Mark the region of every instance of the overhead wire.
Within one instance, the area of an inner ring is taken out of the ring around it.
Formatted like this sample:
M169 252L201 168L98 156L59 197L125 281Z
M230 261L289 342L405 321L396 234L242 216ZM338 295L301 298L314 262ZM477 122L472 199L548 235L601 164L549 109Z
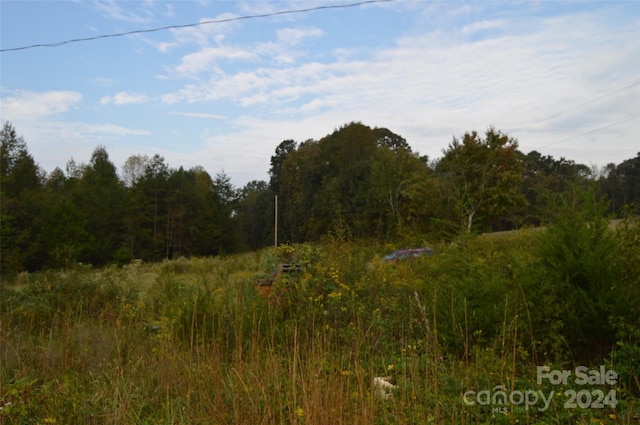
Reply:
M562 143L569 140L587 135L593 133L625 123L640 118L640 115L636 115L638 116L631 117L623 120L590 130L584 132L577 135L572 136L538 147L543 148L554 145Z
M640 85L640 79L638 81L609 93L596 98L590 100L565 110L557 112L539 120L533 121L519 127L514 130L509 131L514 133L536 124L555 118L564 114L580 108L603 99L638 85Z
M291 14L303 13L322 10L351 8L368 4L377 3L390 2L396 0L364 0L358 2L342 4L337 4L311 7L299 9L293 9L252 15L248 15L202 21L195 23L165 26L147 29L127 31L125 32L70 39L58 42L42 43L10 48L1 48L0 53L25 50L42 47L57 47L72 43L91 41L108 38L120 37L137 34L149 33L176 29L193 27L212 24L217 24L243 20L263 18Z
M322 10L350 8L375 3L391 2L395 0L365 0L351 3L327 5L296 9L292 9L266 13L233 17L202 21L195 23L172 25L140 30L133 30L119 33L105 34L88 37L70 39L58 42L42 43L10 48L0 48L0 53L25 50L42 47L57 47L73 43L120 37L132 35L164 31L174 29L186 28L207 25L225 23L244 20L264 18L282 15L303 13ZM640 85L640 81L636 81L631 84L599 97L590 100L570 108L550 115L538 120L530 122L515 129L510 131L512 134L538 123L546 121L606 98L635 86ZM640 118L640 115L629 118L604 126L594 129L542 146L545 147L561 143L579 137L609 128L630 121Z
M549 115L544 118L534 121L528 123L519 127L514 130L510 130L509 133L515 133L532 125L552 119L567 113L604 99L631 88L640 85L640 80L639 80L601 96L592 99L567 109ZM640 118L640 115L628 118L590 130L581 133L576 135L567 137L538 147L535 149L541 149L550 146L559 144L575 138L581 137L593 133L609 128Z

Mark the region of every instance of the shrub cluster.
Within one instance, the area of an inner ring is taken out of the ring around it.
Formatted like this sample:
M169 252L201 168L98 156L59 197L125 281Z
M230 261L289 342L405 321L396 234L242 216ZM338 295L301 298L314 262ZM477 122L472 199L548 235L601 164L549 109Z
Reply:
M640 303L638 293L640 225L629 219L612 231L600 213L601 203L577 192L575 199L565 199L565 210L547 230L528 230L475 237L466 235L448 244L408 236L405 244L433 247L433 256L388 264L382 256L400 246L352 239L347 232L332 232L319 243L280 247L223 258L184 258L152 264L139 263L102 269L78 267L63 271L20 275L12 282L3 282L0 304L0 422L9 424L34 423L353 423L358 424L457 423L565 423L590 420L629 423L638 412L640 348ZM497 388L551 390L536 386L536 366L545 364L555 368L605 365L619 373L617 409L564 409L561 395L543 412L518 406L497 413L488 406L466 406L460 397L465 391ZM376 399L372 378L390 374L397 386L389 400ZM277 273L282 263L294 266L295 274ZM257 285L268 278L270 286Z

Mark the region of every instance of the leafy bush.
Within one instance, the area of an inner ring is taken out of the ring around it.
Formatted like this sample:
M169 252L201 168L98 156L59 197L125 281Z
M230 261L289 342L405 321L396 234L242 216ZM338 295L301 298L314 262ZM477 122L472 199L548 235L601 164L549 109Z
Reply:
M606 313L606 322L618 341L606 364L620 373L621 407L615 411L582 409L564 410L559 398L546 413L517 407L498 414L488 406L466 406L460 397L466 390L535 388L535 366L558 357L559 363L588 359L592 352L580 348L567 332L583 324L566 320L564 314L582 314L571 310L579 300L562 298L582 287L562 270L563 261L547 262L540 254L549 250L562 239L553 231L539 236L534 230L461 239L449 244L431 244L435 255L396 264L385 263L380 257L398 246L335 236L315 245L284 246L236 256L169 260L156 264L133 263L122 268L93 269L81 267L66 272L23 275L4 285L0 305L0 423L44 423L307 423L401 424L412 423L573 423L583 420L610 423L609 414L616 414L626 424L638 412L637 395L638 304L634 298L637 228L625 225L605 237L614 238L619 279L606 303L594 303ZM277 275L266 297L255 283L259 275L269 275L282 261L302 266L298 274ZM372 378L392 374L397 386L389 401L376 398ZM573 264L594 260L585 254ZM569 227L567 231L582 232L583 227Z
M554 222L540 237L540 264L543 270L540 287L528 286L534 296L546 300L541 318L546 317L552 331L548 341L561 336L566 350L556 344L553 348L557 355L564 352L579 361L601 361L615 343L615 324L611 320L612 315L629 314L619 308L633 292L638 293L637 285L625 277L624 262L628 262L628 253L621 251L619 241L624 239L610 230L610 221L604 215L607 208L606 201L598 198L594 186L587 189L576 187L559 199L559 205Z

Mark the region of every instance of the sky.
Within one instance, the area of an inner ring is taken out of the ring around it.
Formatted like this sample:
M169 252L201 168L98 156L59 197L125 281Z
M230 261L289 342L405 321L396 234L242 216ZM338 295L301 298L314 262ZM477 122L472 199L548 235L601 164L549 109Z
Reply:
M1 0L0 120L11 122L37 163L48 173L70 161L88 163L95 148L103 145L119 171L130 156L160 154L171 168L203 166L212 176L224 171L238 188L253 180L267 180L271 157L282 140L318 140L351 121L386 128L406 138L413 150L437 160L453 139L473 130L483 133L492 126L518 140L521 152L538 152L600 168L632 158L640 151L640 1L387 1L342 8L355 1L13 1ZM197 25L64 44L54 47L14 48L187 24ZM279 14L260 18L251 16L320 7L311 11Z

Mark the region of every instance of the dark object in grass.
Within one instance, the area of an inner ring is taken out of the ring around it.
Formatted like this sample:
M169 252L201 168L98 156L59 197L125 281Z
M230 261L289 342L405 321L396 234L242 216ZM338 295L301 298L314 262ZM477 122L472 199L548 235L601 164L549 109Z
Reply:
M289 278L297 277L302 270L302 266L293 264L285 263L281 263L274 269L268 277L258 278L256 282L262 295L267 296L269 293L271 286L282 277Z
M430 248L412 248L408 249L404 249L396 251L383 257L384 261L396 263L400 261L407 260L424 256L431 256L433 253Z

